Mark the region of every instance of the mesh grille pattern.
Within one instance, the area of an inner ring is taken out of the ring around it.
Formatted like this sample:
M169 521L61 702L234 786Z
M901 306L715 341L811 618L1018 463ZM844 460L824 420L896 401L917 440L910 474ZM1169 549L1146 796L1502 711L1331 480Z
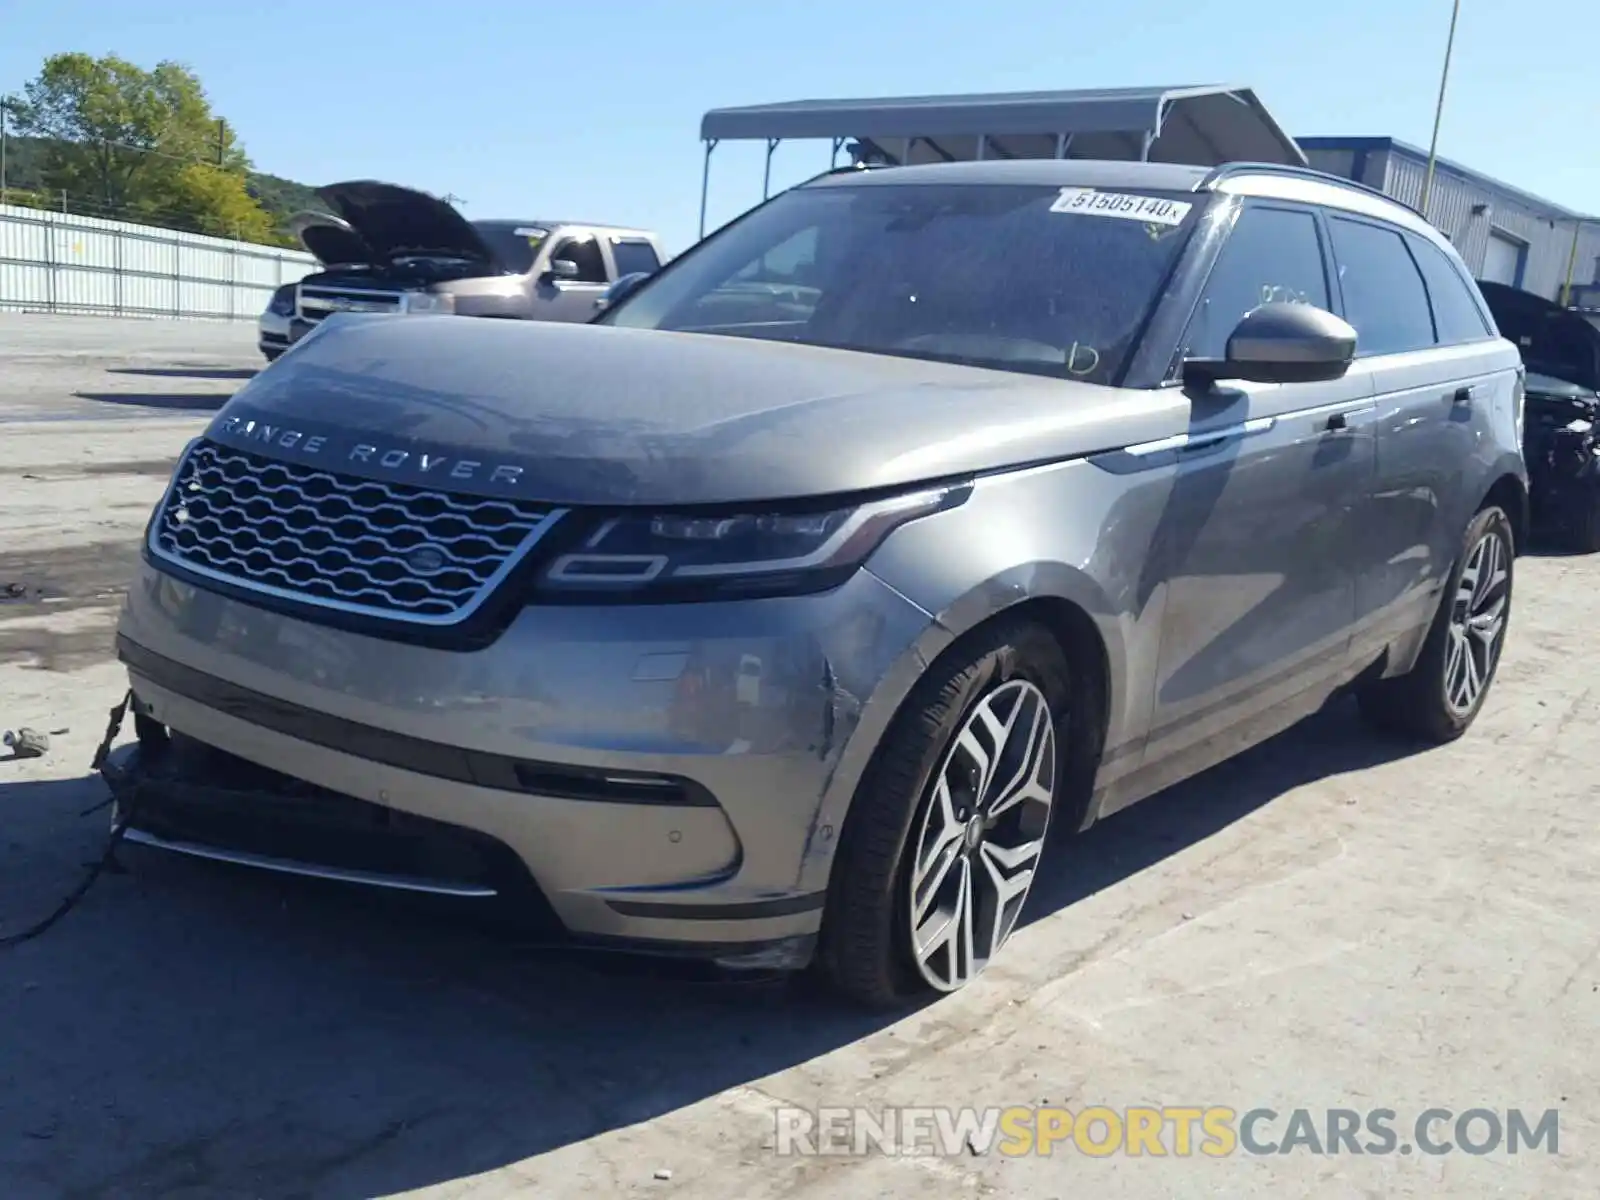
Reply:
M514 499L479 498L408 485L373 481L266 458L204 441L186 457L152 530L152 548L178 563L244 587L284 594L310 602L434 624L459 618L476 605L553 520L548 507Z

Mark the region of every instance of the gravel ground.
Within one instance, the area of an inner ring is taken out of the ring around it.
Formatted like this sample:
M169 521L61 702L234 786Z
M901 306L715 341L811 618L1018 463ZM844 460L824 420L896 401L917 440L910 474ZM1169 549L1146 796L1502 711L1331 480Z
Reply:
M1600 1195L1600 835L1594 822L1596 685L1588 662L1600 560L1534 554L1521 560L1511 644L1481 722L1457 745L1420 753L1370 738L1343 704L1225 766L1107 821L1065 852L1032 898L1028 924L979 986L893 1022L844 1012L795 988L699 986L530 953L436 911L130 850L74 914L42 938L0 953L0 1196L38 1198L669 1196L738 1200L988 1195L1031 1197L1571 1197ZM0 581L24 584L24 596L0 601L0 726L57 730L46 758L0 763L0 934L43 914L101 847L105 814L79 815L103 794L85 766L124 681L107 653L117 598L142 523L182 445L255 364L249 329L0 317ZM1292 1109L1395 1109L1402 1143L1423 1109L1559 1110L1560 1153L1124 1155L1093 1157L1065 1145L1049 1156L778 1158L773 1138L776 1105L1042 1105L1271 1107L1281 1116L1257 1136L1282 1139Z

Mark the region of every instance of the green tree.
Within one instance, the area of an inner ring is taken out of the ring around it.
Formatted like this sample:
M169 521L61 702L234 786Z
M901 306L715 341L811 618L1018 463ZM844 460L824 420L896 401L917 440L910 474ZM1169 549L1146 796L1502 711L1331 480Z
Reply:
M272 242L276 237L273 219L249 194L245 174L202 163L193 163L164 178L160 189L149 198L164 222L205 234L260 243Z
M39 75L26 85L16 120L22 131L43 138L42 184L52 193L64 193L83 206L96 205L105 215L152 220L213 232L237 228L272 233L272 220L246 190L250 162L228 126L215 115L198 77L180 63L162 62L150 71L112 54L99 58L83 53L64 53L47 58Z

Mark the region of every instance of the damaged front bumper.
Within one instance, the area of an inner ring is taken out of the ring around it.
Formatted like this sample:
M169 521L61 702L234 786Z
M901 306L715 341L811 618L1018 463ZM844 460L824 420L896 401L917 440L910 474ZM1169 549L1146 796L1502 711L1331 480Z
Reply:
M1539 430L1530 437L1525 456L1529 467L1531 513L1536 524L1542 528L1559 529L1585 525L1594 506L1600 505L1600 431L1584 419L1558 428Z
M116 642L138 704L141 741L123 789L137 788L127 832L129 842L265 869L523 908L560 939L774 969L804 966L820 929L829 862L836 842L834 796L851 794L871 748L914 676L928 616L865 571L831 593L746 604L528 608L486 645L458 648L402 642L324 626L179 581L145 564L129 591Z
M509 847L477 831L399 811L298 780L165 729L141 714L138 743L106 758L100 769L112 792L112 825L121 842L201 859L330 882L466 902L475 914L491 917L545 948L587 950L703 960L726 970L794 970L805 966L814 951L815 934L726 943L588 935L566 928L520 859Z

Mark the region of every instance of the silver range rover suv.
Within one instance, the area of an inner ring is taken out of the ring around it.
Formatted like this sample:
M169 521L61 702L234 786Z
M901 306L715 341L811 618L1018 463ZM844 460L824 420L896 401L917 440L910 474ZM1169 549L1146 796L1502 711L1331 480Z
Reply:
M272 869L505 902L576 942L709 959L725 968L818 968L846 995L881 1005L970 983L1014 934L1033 879L1051 865L1047 831L1072 832L1280 731L1343 691L1382 729L1434 744L1462 735L1484 705L1504 642L1525 508L1520 362L1449 243L1411 211L1357 186L1298 169L1011 160L830 173L775 197L707 238L586 325L352 316L303 341L241 390L185 453L153 518L118 633L140 732L118 812L134 842Z

